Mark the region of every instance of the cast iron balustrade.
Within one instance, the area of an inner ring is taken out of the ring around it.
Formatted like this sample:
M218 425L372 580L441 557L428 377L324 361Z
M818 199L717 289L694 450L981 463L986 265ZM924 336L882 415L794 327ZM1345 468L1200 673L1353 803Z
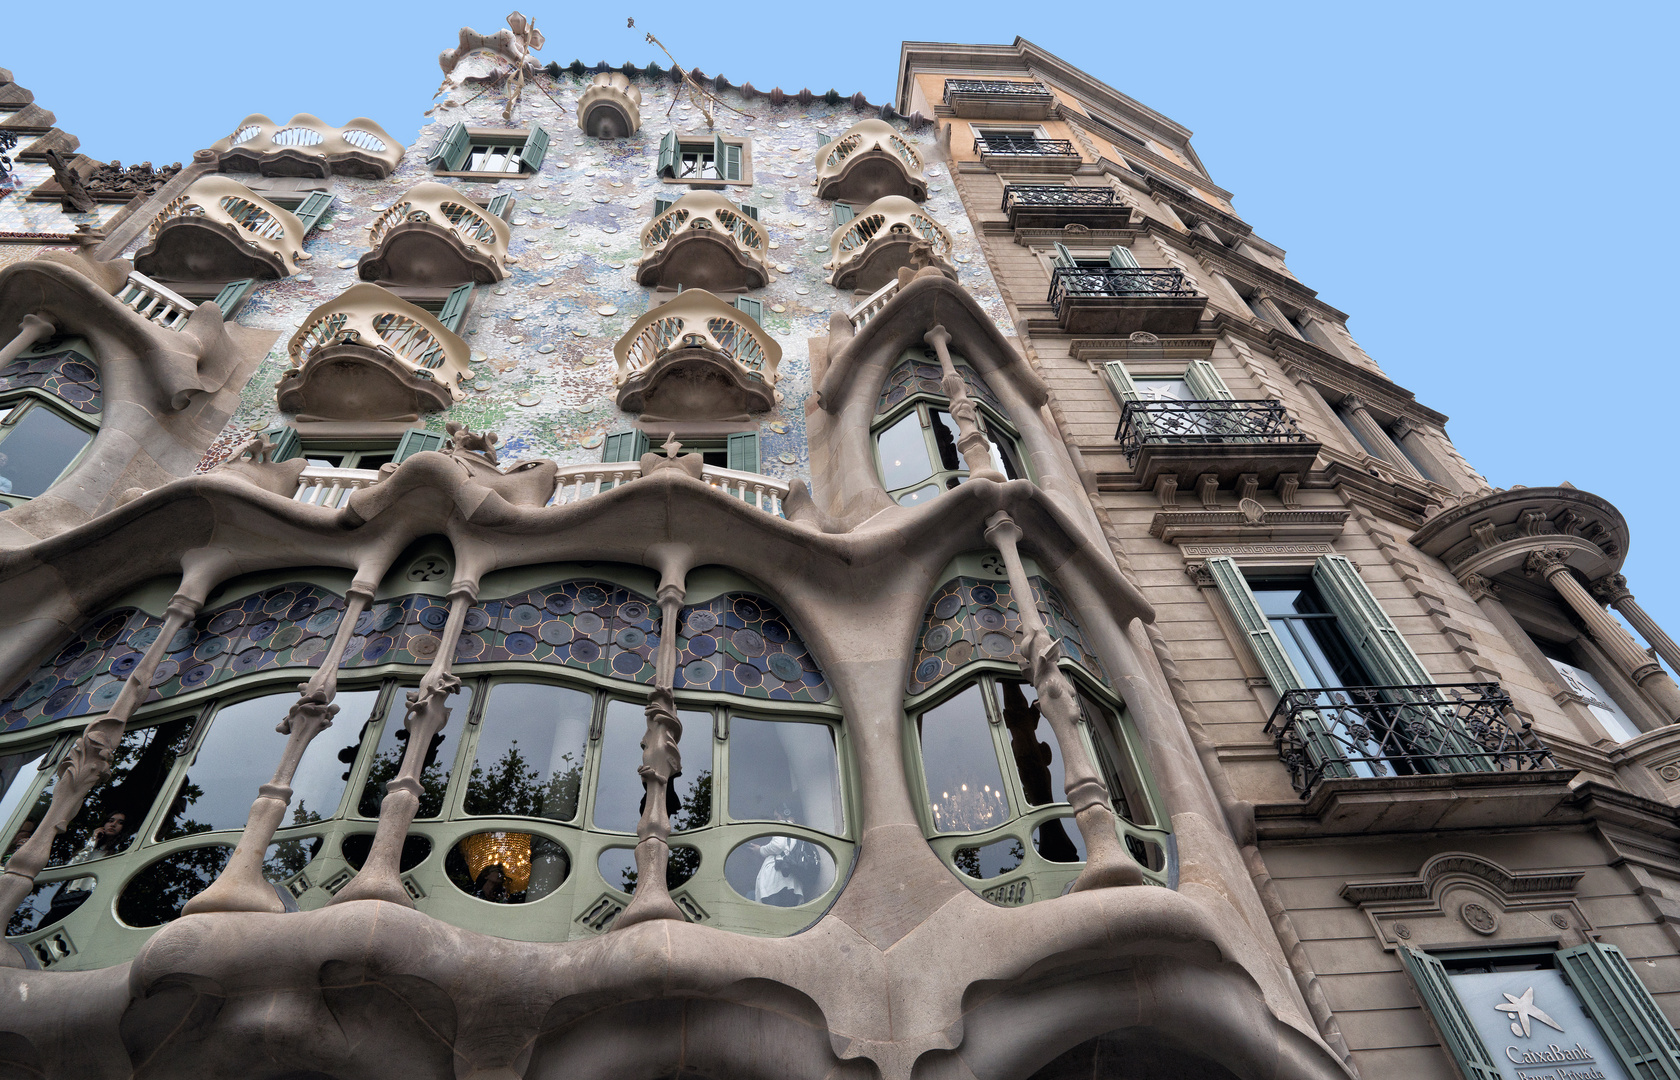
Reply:
M1199 295L1186 285L1183 272L1175 268L1143 268L1083 267L1058 267L1054 269L1048 299L1059 315L1069 298L1094 297L1193 297Z
M1297 689L1284 693L1266 725L1302 799L1310 797L1322 779L1530 771L1558 768L1548 748L1516 714L1510 696L1495 683Z
M1109 187L1026 184L1005 185L1002 205L1012 228L1059 228L1076 223L1091 228L1123 228L1130 221L1130 208L1120 201L1115 190Z
M1054 268L1048 297L1061 329L1068 333L1125 336L1139 331L1168 336L1194 332L1208 301L1187 285L1183 271L1175 268L1122 268L1105 265L1080 266Z
M1035 81L985 80L977 79L950 79L945 82L944 104L958 116L986 119L1043 119L1051 116L1056 100L1044 85Z
M1165 400L1128 402L1123 409L1116 436L1122 450L1133 465L1146 446L1171 445L1204 445L1230 443L1261 444L1305 444L1309 440L1279 401L1269 399L1252 401L1222 400Z
M944 96L947 103L951 101L953 94L1000 94L1030 96L1041 96L1047 93L1044 87L1037 82L967 79L947 79L944 85Z
M1116 191L1108 187L1049 185L1012 185L1005 185L1002 207L1006 212L1021 207L1109 207L1117 204Z
M982 155L997 155L1023 157L1058 158L1079 158L1078 153L1070 140L1052 139L1041 139L1031 135L1007 135L992 134L977 136L974 142L974 151Z

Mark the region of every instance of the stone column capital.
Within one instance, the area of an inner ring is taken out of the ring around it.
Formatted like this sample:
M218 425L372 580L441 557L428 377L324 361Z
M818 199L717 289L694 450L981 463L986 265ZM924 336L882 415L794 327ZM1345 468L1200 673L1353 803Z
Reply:
M1530 553L1524 564L1524 572L1531 577L1549 580L1559 573L1568 571L1567 559L1569 551L1559 548L1541 548Z
M923 335L924 344L937 348L942 345L947 347L952 339L951 335L943 325L939 324L934 326Z
M1491 579L1475 573L1470 573L1460 582L1473 600L1480 600L1484 598L1497 598L1500 588L1497 582Z
M1606 576L1591 584L1590 589L1595 598L1612 605L1633 597L1624 574L1617 573Z
M1022 536L1023 532L1006 511L998 511L987 519L983 535L987 542L998 548L1003 543L1007 543L1012 549Z

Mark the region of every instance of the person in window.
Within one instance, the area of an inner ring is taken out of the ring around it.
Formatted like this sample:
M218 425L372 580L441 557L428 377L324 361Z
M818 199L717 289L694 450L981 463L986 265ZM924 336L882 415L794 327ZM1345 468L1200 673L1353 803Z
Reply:
M19 827L15 834L10 848L4 857L6 861L21 848L32 836L37 826L36 822L32 819L26 819Z
M0 451L0 494L10 494L13 490L13 482L4 474L4 470L8 462L8 456L4 453Z
M495 903L510 903L510 897L505 885L505 875L501 865L492 863L481 871L475 884L475 894L478 898Z
M805 902L805 882L813 878L817 863L816 853L812 845L789 836L772 836L760 842L752 842L749 846L763 858L755 883L754 900L771 906L792 907ZM791 823L793 819L791 810L785 806L778 809L775 820Z
M67 865L75 865L114 855L119 851L126 828L126 814L115 811L103 823L93 831L80 851L69 859ZM91 875L71 880L65 887L65 892L88 891L94 887L95 879Z

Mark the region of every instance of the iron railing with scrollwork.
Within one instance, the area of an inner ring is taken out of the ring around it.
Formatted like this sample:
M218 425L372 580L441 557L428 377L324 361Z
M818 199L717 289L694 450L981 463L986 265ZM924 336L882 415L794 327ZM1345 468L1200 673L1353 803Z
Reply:
M1558 768L1548 748L1516 713L1509 695L1497 683L1319 688L1284 692L1266 725L1302 799L1308 798L1323 779L1531 771Z
M1079 157L1070 140L1050 139L1041 139L1031 135L1009 135L989 134L976 137L974 144L974 152L984 155L997 155L1039 157Z
M1006 212L1016 208L1108 208L1120 205L1114 189L1107 187L1047 185L1023 185L1011 184L1005 186L1002 207Z
M944 102L950 105L953 94L960 95L980 94L989 95L1008 95L1041 98L1050 96L1048 90L1039 82L969 79L947 79L944 85Z
M1174 298L1198 296L1195 291L1187 287L1183 272L1175 268L1080 267L1056 267L1053 272L1048 299L1059 316L1065 302L1070 299L1152 297Z
M1127 402L1124 407L1115 437L1129 460L1134 463L1145 445L1203 445L1233 443L1307 443L1307 437L1279 401L1268 399L1248 401L1224 400L1164 400Z

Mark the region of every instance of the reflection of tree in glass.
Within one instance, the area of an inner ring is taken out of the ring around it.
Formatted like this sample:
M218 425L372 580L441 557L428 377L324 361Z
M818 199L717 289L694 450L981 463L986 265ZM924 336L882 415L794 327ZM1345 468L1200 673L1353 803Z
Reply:
M712 772L706 769L695 777L684 805L671 815L671 828L674 833L700 828L710 823L712 800ZM692 878L700 866L701 857L699 849L684 844L671 847L666 876L668 889L674 890ZM624 891L633 892L637 881L637 871L632 865L621 873Z
M540 770L529 766L517 740L513 740L504 755L487 769L476 762L469 777L465 802L466 811L475 814L502 814L568 821L576 816L582 781L582 765L569 751L560 757L565 766L557 771L545 782Z
M398 775L407 746L408 733L405 728L394 735L399 745L375 756L371 764L358 809L363 816L374 817L378 816L386 785ZM435 818L441 813L447 779L447 765L438 760L438 750L445 738L444 732L433 736L420 776L422 792L416 818Z
M264 877L271 882L283 882L301 871L311 860L322 844L320 836L298 840L282 840L271 846L270 851L264 862ZM288 825L292 826L315 823L324 820L320 814L307 809L305 801L301 800L294 808Z
M76 818L55 841L50 865L62 865L85 847L92 833L115 813L125 814L128 830L112 852L125 849L153 803L176 756L186 749L191 723L190 717L126 733L115 752L111 774L89 794ZM30 818L40 822L49 803L53 784L48 784Z
M204 794L203 788L192 782L190 777L183 782L164 819L158 830L158 839L170 839L210 830L212 825L183 817L184 812Z
M953 862L958 869L972 878L981 879L990 876L982 870L980 860L981 848L960 848L953 854ZM1011 838L1008 857L1014 863L1009 869L1019 865L1024 858L1024 848L1019 839Z
M117 912L120 919L129 926L144 927L160 925L178 917L185 902L209 885L223 869L232 851L229 847L217 845L180 851L148 867L131 880L117 901Z

